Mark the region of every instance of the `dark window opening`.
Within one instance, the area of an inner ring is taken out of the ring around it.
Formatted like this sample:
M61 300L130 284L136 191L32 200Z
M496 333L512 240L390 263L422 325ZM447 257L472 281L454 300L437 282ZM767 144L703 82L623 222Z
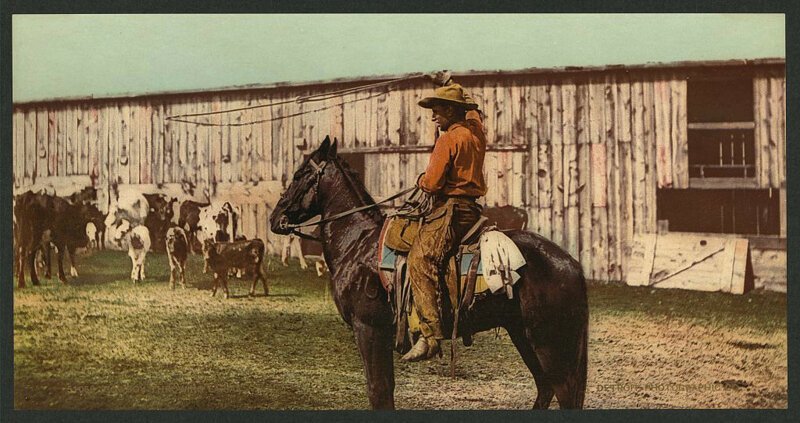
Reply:
M723 233L749 235L779 235L780 231L779 204L779 191L766 189L756 190L715 189L711 190L687 189L660 189L657 193L657 220L669 220L669 231L675 232Z
M688 80L687 85L687 112L688 122L752 122L754 100L752 79L747 78L699 80Z
M725 78L705 80L688 80L687 85L688 151L689 169L689 177L694 178L754 178L755 174L754 101L752 78Z
M755 177L755 147L753 130L730 129L726 130L690 130L689 135L688 153L689 167L689 176L696 178L723 177Z

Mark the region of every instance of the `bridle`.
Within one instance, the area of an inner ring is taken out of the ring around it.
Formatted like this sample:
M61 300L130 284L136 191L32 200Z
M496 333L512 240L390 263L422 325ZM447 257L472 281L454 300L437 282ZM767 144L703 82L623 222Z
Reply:
M362 211L378 207L381 204L386 203L404 195L419 188L415 186L410 188L406 189L374 203L354 208L314 222L308 222L297 224L292 224L288 223L288 219L284 214L279 222L279 228L284 230L289 229L291 233L301 238L321 242L322 240L318 238L299 231L299 228L311 226L316 226L331 222ZM319 198L319 189L324 171L329 161L324 160L317 164L313 159L309 159L309 164L314 168L315 174L315 198ZM286 191L281 196L282 201ZM334 160L334 166L338 165Z

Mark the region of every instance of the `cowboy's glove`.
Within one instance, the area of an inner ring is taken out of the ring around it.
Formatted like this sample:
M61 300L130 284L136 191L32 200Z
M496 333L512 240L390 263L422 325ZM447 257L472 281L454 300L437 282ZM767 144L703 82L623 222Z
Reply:
M420 186L419 184L421 179L425 174L425 172L424 172L420 174L419 175L416 180L415 185L418 188L420 188Z

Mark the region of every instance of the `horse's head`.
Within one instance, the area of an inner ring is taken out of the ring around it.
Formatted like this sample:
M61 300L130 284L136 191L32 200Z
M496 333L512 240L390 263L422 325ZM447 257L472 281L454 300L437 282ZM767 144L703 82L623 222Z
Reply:
M322 213L320 201L320 185L324 183L323 178L329 163L336 159L337 141L335 140L331 144L330 138L326 136L320 147L309 156L299 167L296 171L291 182L282 195L270 217L271 231L277 234L288 234L292 231L286 225L291 224L297 224L308 220L313 217Z

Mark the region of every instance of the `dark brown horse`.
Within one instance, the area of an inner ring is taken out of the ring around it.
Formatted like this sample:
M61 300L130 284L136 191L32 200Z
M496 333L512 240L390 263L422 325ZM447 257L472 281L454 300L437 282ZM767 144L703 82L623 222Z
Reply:
M548 408L555 394L561 408L582 408L586 385L588 311L585 280L580 265L567 253L555 244L536 234L519 230L506 232L519 247L528 263L520 270L521 278L514 286L514 297L511 301L504 296L491 296L475 304L470 314L470 326L474 332L503 326L534 377L537 391L533 408ZM394 409L393 337L394 333L392 310L377 272L377 244L384 219L378 208L371 208L323 223L321 233L324 257L331 273L331 291L338 310L345 321L353 328L365 370L369 400L373 409ZM287 235L291 230L287 225L301 223L321 214L323 220L350 210L374 203L367 191L344 161L336 155L337 142L326 137L320 147L306 159L295 173L291 184L283 194L270 218L271 231Z

